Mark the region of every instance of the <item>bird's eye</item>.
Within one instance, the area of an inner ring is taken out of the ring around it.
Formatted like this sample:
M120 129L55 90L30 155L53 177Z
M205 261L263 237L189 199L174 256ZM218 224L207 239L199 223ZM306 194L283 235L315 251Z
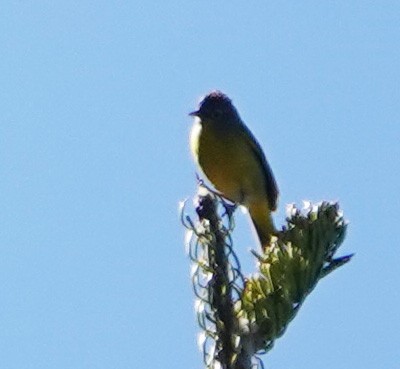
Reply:
M219 118L221 117L223 113L222 110L218 109L217 109L215 110L214 110L212 114L213 118Z

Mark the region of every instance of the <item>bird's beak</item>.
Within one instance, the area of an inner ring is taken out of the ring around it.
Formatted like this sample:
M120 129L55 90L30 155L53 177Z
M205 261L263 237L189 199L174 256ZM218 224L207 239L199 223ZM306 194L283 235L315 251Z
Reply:
M200 115L200 111L192 111L194 112L190 112L189 115L190 116L195 117L199 117Z

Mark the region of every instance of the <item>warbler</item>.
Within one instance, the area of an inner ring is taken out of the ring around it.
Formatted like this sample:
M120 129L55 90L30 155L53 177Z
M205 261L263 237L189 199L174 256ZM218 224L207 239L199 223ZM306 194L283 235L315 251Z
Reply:
M262 246L265 247L269 245L271 236L277 233L273 223L271 212L276 210L279 191L274 176L261 147L252 133L242 120L232 102L226 95L219 91L212 91L200 102L198 110L192 112L188 115L195 117L190 136L190 145L193 156L208 179L222 196L231 201L242 205L247 208Z

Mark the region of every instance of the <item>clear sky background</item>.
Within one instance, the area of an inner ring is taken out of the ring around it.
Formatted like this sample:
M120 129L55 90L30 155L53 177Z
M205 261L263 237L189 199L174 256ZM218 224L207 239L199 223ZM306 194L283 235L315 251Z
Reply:
M396 1L157 1L81 1L4 0L0 8L0 367L7 369L203 368L196 342L197 332L189 274L189 261L183 249L184 230L178 219L178 202L195 194L195 168L190 156L187 139L191 120L186 114L195 108L200 96L218 87L230 96L266 152L280 187L280 206L275 218L278 225L285 219L285 204L338 199L350 224L348 236L339 254L356 253L354 260L322 281L306 302L296 319L264 360L268 369L321 368L399 368L400 333L399 294L400 90L400 3ZM245 215L239 213L235 245L246 258L255 243Z

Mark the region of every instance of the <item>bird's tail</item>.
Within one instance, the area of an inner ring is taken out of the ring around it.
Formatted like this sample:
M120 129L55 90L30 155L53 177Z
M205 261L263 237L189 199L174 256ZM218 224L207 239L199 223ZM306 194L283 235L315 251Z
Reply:
M250 216L259 239L263 250L270 244L271 236L277 235L277 231L275 228L268 203L252 203L248 208Z

